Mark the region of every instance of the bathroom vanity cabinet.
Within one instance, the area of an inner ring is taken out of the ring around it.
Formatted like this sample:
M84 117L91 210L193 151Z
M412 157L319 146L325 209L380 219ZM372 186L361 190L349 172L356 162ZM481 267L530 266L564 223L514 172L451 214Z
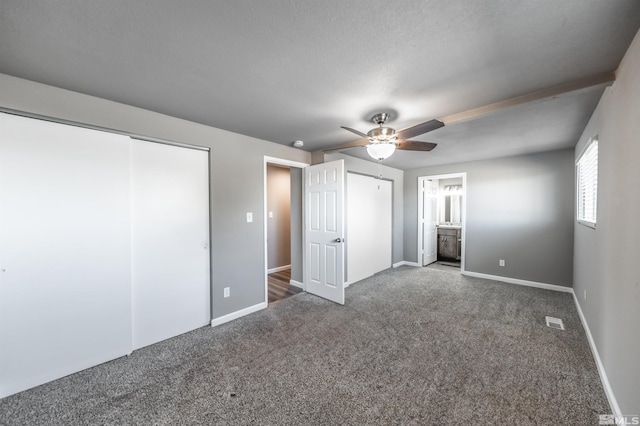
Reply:
M461 228L455 228L439 227L438 230L438 252L437 250L438 259L457 260L461 258Z

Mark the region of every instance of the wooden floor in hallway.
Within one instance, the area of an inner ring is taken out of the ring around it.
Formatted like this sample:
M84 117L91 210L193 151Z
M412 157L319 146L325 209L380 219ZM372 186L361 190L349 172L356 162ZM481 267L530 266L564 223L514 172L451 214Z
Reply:
M268 303L272 303L283 299L289 297L302 291L303 290L298 287L290 285L291 275L291 269L284 270L268 274Z

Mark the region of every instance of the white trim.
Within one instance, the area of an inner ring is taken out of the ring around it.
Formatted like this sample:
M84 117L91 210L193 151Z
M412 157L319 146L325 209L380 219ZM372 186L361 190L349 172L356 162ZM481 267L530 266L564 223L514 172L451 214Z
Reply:
M301 168L305 168L309 166L311 164L289 160L273 157L268 156L264 156L264 160L265 164L267 163L283 165L292 167Z
M289 160L268 156L264 156L263 159L263 235L264 245L263 249L264 259L264 303L268 303L268 274L270 273L268 269L268 253L267 230L267 164L275 164L298 168L303 170L310 164ZM304 229L304 222L305 218L304 213L304 202L301 210L302 220ZM305 261L303 252L303 279L305 275ZM302 173L303 181L303 189L304 187L304 172ZM304 231L303 233L303 249L304 247Z
M577 223L593 229L596 229L596 223L584 220L578 219L577 218Z
M582 310L575 292L573 292L573 296L576 307L588 340L592 353L594 357L599 375L612 412L616 418L621 418L622 414L610 384L605 370L594 340Z
M492 275L467 271L460 272L464 275L479 278L486 279L519 285L532 287L568 293L573 293L573 289L571 287L567 287L558 285L537 282L519 279Z
M304 285L304 284L298 281L294 280L290 280L290 285L300 288L304 291L305 290Z
M395 263L391 266L394 268L395 268L406 265L407 266L418 267L422 266L419 263L415 262L404 261L400 261L400 262Z
M422 265L424 261L424 251L423 247L424 243L424 233L423 229L424 223L424 209L425 187L424 189L426 179L423 177L418 177L417 183L418 189L418 193L417 232L418 237L417 242L417 254L416 258L419 265ZM437 209L437 203L436 205L436 211ZM437 246L436 249L437 252Z
M580 160L590 146L591 146L592 142L597 141L599 142L599 138L598 134L597 134L593 136L589 138L589 139L580 150L580 154L578 155L576 160L574 162L576 166L577 166Z
M115 129L74 121L23 111L2 107L0 107L0 113L4 113L14 115L41 120L56 123L78 127L93 130L126 136L135 139L150 142L182 147L192 149L206 151L210 151L209 147L195 145L146 136Z
M228 322L250 314L269 307L267 302L261 302L261 303L251 306L229 314L211 320L211 326L214 327Z
M283 266L277 267L269 269L267 269L267 273L270 274L272 273L281 271L286 270L291 268L291 265L285 265Z

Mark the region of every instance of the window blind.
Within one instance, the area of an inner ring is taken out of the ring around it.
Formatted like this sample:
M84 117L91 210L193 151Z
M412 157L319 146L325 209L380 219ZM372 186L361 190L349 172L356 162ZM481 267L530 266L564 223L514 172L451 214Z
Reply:
M577 166L577 201L578 205L577 212L577 220L589 226L595 227L597 212L598 167L598 140L594 137L578 161Z

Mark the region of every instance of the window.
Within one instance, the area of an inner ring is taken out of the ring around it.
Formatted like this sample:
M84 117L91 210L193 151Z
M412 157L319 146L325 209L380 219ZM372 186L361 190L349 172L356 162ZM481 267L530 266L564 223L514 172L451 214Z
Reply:
M598 174L598 140L596 135L590 141L577 163L577 218L578 222L590 227L595 228L596 224L597 204Z

